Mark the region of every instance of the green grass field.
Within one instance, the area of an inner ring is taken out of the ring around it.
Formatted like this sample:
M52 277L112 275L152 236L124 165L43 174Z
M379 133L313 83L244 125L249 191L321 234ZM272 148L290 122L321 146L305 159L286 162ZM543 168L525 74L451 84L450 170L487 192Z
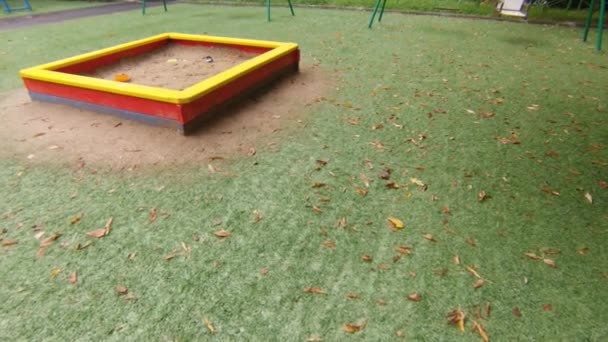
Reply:
M389 14L371 30L367 29L368 12L298 9L292 18L286 8L273 7L273 21L266 24L264 8L171 5L167 14L156 8L144 17L137 11L10 31L0 32L0 90L5 91L21 87L17 72L21 68L167 31L299 42L303 69L317 63L335 79L335 89L314 105L303 108L303 121L272 137L278 148L259 148L255 157L224 156L227 160L210 162L220 171L211 174L205 165L154 167L132 172L115 172L99 166L29 164L27 158L0 160L0 340L127 340L362 341L481 341L480 334L471 331L475 321L482 324L492 341L600 341L608 339L608 148L608 64L605 53L594 53L594 42L580 43L580 30L560 27ZM464 334L447 322L446 315L459 307L466 314ZM113 217L111 234L97 240L84 234L101 227ZM63 233L37 258L40 242L55 232ZM390 230L389 216L404 221L404 229ZM344 324L363 326L359 332L345 333ZM485 282L476 289L473 269ZM220 229L232 233L225 239L214 235ZM305 288L318 288L327 294L306 293ZM421 295L420 302L407 299L413 292ZM150 221L151 208L157 209L157 219ZM128 288L128 294L118 294L117 286ZM72 271L77 273L76 285L70 282ZM174 251L180 251L172 260L164 259ZM80 222L69 222L81 212Z

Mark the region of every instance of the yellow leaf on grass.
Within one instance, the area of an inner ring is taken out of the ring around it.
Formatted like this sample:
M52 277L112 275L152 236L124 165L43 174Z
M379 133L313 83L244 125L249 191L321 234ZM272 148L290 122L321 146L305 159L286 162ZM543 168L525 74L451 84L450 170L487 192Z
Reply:
M391 225L392 228L397 229L402 229L405 227L404 223L400 220L394 217L389 217L388 220Z
M471 273L471 274L477 278L481 279L482 278L473 267L467 266L465 267L467 271Z
M489 337L482 324L475 322L474 323L473 330L475 330L477 331L484 342L489 342Z
M425 186L425 184L420 180L416 178L410 178L410 182L413 184L420 186Z
M590 193L589 192L585 192L584 196L587 201L591 204L593 203L593 199Z
M216 329L215 328L210 321L206 318L205 319L204 317L203 322L211 333L214 334L216 333Z
M62 270L59 268L53 268L50 273L52 279L56 278L61 272Z
M450 324L456 324L461 332L464 332L464 327L465 313L459 309L451 311L447 316L449 325Z

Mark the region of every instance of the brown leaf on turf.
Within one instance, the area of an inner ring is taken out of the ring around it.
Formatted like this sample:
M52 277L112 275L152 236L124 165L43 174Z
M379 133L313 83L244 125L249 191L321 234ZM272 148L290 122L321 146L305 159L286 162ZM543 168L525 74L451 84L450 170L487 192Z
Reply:
M479 118L491 118L495 116L495 114L491 112L481 112L477 114L481 117Z
M592 204L593 203L593 199L590 193L589 192L585 192L584 196L588 203Z
M81 219L83 215L83 213L79 213L69 221L73 225L79 222Z
M380 170L378 177L382 179L387 180L389 179L391 174L390 169Z
M379 267L378 268L382 270L387 270L391 267L387 264L381 264L377 266Z
M361 259L366 262L371 262L373 260L372 256L368 255L365 255L361 256Z
M364 329L365 328L365 324L364 324L359 325L347 323L349 324L344 324L342 328L343 328L344 331L348 333L356 333Z
M394 217L389 217L388 220L389 224L392 229L402 229L405 227L404 223L400 220Z
M440 269L438 269L433 271L434 274L439 276L442 277L448 274L449 270L450 269L444 268Z
M460 262L460 258L457 254L456 256L454 256L452 260L453 260L454 264L459 265L460 265L461 261Z
M69 276L69 280L70 284L75 285L77 285L76 284L78 280L77 273L75 272L71 272Z
M215 232L214 231L214 235L217 237L222 238L226 238L230 236L231 234L231 232L223 229Z
M409 295L408 294L407 299L411 301L418 302L422 300L422 295L418 293L413 293Z
M320 212L318 213L322 212L322 209L319 207L315 205L312 205L312 210L316 212Z
M203 322L207 328L211 333L211 334L215 334L217 332L215 328L210 321L206 318L205 319L204 317Z
M546 193L548 193L554 196L560 196L560 194L559 192L552 189L548 187L543 187L541 190Z
M433 236L433 235L426 233L424 235L423 233L423 238L429 241L433 242L437 242L437 241Z
M450 214L450 210L448 206L443 206L441 209L442 213L446 214Z
M608 182L601 180L599 180L598 183L600 186L600 187L604 188L608 188Z
M483 279L482 278L475 269L475 268L468 266L467 266L464 268L474 276L479 279Z
M163 257L165 259L163 260L169 261L171 260L181 253L181 250L178 249L171 252L171 253Z
M457 325L460 331L464 333L464 329L465 313L459 309L457 309L448 313L447 317L449 325L450 324Z
M352 293L347 293L346 297L349 299L359 299L361 298L360 295Z
M149 222L154 222L157 218L158 215L157 210L156 208L151 208L150 211L148 219Z
M471 238L466 238L466 242L470 245L474 247L476 247L477 246L475 241Z
M415 278L416 276L416 272L409 271L411 272L408 273L411 278Z
M100 228L89 232L85 234L88 236L96 238L100 238L106 236L106 231L104 228Z
M482 202L486 200L487 196L486 192L482 190L482 191L479 192L477 197L479 202Z
M321 289L317 287L308 287L310 288L306 288L303 290L305 293L318 294L322 294L324 295L328 293L326 292Z
M1 244L3 247L10 246L17 244L18 244L18 240L3 240Z
M544 304L543 306L543 310L546 311L551 311L553 309L552 304Z
M263 214L258 210L257 209L253 211L253 221L256 223L260 222L263 218Z
M376 140L372 141L369 144L377 148L378 149L384 149L384 145L380 142Z
M347 226L347 222L346 217L343 217L339 219L336 224L338 228L343 228Z
M484 342L489 342L489 337L486 331L481 323L474 322L473 329L475 331L477 331Z
M329 197L319 197L318 201L319 200L321 202L330 202L331 200L331 198Z
M491 306L490 302L486 302L485 306L484 307L484 314L485 312L484 318L487 319L489 318L491 310Z
M583 255L587 254L587 253L589 249L590 248L584 247L581 248L577 250L578 254Z
M368 194L368 192L365 188L359 187L355 187L355 191L360 195L364 197Z
M120 294L123 295L128 293L128 289L124 286L122 285L118 285L115 287L115 291Z
M83 250L92 245L91 241L87 241L86 243L82 244L78 243L75 248L77 250Z
M326 241L322 243L321 246L328 248L334 248L336 247L336 243L332 241Z
M409 255L411 252L411 248L413 247L407 246L400 246L396 248L397 249L395 250L401 254L405 254Z
M525 256L531 259L536 260L540 260L541 258L542 257L535 255L537 254L531 253L524 253Z
M44 256L46 252L46 248L44 247L40 247L36 254L37 259L38 258L40 258Z
M556 267L556 262L554 260L550 259L543 259L543 262L547 265L554 268Z
M396 255L392 257L392 261L395 262L399 261L401 259L401 255Z
M394 182L389 182L385 184L385 187L389 189L398 189L400 188L399 184L398 184Z
M326 186L326 183L320 182L316 182L312 184L312 188L320 188Z
M370 187L370 181L371 181L369 177L368 176L364 174L360 174L360 178L363 182L365 187L368 188Z
M522 314L519 308L514 308L512 311L513 315L517 317L521 317L522 315Z
M474 283L473 287L476 289L477 289L483 286L485 282L484 279L479 279Z
M49 246L56 240L63 235L60 233L55 232L50 236L44 240L40 242L40 247L45 247Z
M539 251L545 255L557 255L561 253L561 251L557 249L549 248L540 248Z

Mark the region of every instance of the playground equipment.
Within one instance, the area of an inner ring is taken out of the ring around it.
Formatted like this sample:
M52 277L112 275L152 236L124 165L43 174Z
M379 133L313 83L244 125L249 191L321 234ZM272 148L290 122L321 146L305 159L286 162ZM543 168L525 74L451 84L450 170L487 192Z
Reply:
M142 15L145 15L146 13L146 5L147 1L145 0L143 0L142 3ZM166 0L162 0L163 2L164 10L165 12L169 11L167 9Z
M32 8L28 1L29 0L23 0L24 7L11 7L7 2L7 0L0 0L3 6L3 8L4 12L9 13L19 10L25 10L32 11Z
M606 0L600 0L600 5L598 18L598 22L597 31L598 29L597 38L596 49L598 52L601 51L602 40L604 21L605 12L606 8ZM591 0L585 25L583 36L583 42L586 42L587 40L589 30L592 19L594 6L596 0Z
M267 0L267 21L269 22L271 21L271 17L270 10L271 0ZM291 1L292 0L287 0L290 11L293 17L295 15Z
M496 9L501 16L508 16L521 18L526 19L528 15L527 11L528 11L529 4L524 0L503 0L498 3Z
M376 2L374 6L373 12L368 25L368 28L372 28L373 22L376 15L381 2L382 2L382 4L380 12L378 19L378 22L381 22L386 3L386 0L376 0Z

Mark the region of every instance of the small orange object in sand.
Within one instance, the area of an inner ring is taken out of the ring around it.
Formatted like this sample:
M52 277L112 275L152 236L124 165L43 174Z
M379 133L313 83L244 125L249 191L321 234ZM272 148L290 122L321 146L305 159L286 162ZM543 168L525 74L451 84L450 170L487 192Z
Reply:
M119 82L126 82L130 81L130 77L128 75L124 74L116 74L114 77L115 80Z

